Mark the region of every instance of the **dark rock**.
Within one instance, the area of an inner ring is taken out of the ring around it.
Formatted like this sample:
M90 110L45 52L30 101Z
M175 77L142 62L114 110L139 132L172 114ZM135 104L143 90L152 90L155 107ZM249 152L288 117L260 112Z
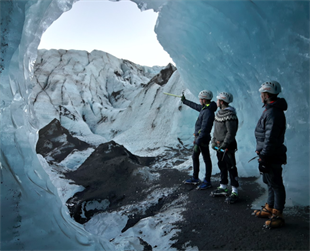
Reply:
M72 180L77 184L86 187L84 191L77 193L66 202L68 206L71 214L78 223L86 223L98 210L87 211L84 205L88 202L95 200L109 200L109 209L116 208L119 204L131 202L135 200L139 201L144 199L146 195L142 190L149 187L149 183L142 177L134 173L134 171L155 160L151 157L139 157L130 153L127 149L113 141L99 145L97 148L77 170L71 172L65 173L65 178ZM80 216L85 214L85 218Z
M149 82L146 86L147 87L148 87L155 83L161 86L165 85L169 80L171 76L177 69L177 68L170 63L165 67L165 68L161 70L159 74L155 75Z
M87 143L82 141L77 138L73 137L67 129L61 126L59 120L55 119L43 128L39 130L39 138L36 147L36 152L41 155L45 158L47 158L48 162L56 162L58 163L65 159L69 154L75 150L81 151L86 149L91 146Z

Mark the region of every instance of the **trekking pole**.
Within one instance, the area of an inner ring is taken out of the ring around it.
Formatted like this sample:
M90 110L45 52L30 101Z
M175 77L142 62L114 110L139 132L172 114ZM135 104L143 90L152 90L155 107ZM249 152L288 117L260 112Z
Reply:
M175 97L181 98L182 96L169 93L164 92L163 94Z

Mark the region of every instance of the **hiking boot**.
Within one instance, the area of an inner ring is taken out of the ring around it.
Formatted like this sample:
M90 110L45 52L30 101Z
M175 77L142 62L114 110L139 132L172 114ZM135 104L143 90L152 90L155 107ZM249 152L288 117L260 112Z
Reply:
M276 209L272 209L272 216L267 220L263 226L265 228L269 229L274 228L278 228L284 226L285 222L283 218L282 212Z
M204 180L197 188L198 190L202 190L207 189L212 187L212 186L211 182L209 182L204 179Z
M233 192L232 192L230 196L225 199L225 203L226 202L230 204L232 204L236 202L239 198L238 194Z
M264 207L263 205L261 210L253 210L255 211L251 214L254 215L255 217L264 218L270 218L272 216L272 212L273 208L270 207L268 203L266 203Z
M210 196L227 196L228 194L228 190L229 189L225 188L226 189L219 187L217 189L211 192Z
M202 182L198 179L196 179L192 177L188 179L183 182L185 184L197 185Z

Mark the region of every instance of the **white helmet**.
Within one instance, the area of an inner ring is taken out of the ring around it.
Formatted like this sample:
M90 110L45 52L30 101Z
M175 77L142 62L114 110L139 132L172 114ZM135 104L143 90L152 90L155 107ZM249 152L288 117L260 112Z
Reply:
M198 97L199 99L203 99L210 100L213 98L213 93L211 91L207 90L203 90L199 93Z
M217 99L221 100L227 103L229 103L233 102L233 95L230 93L226 92L222 92L218 94Z
M271 82L266 82L262 84L260 90L259 88L259 92L263 93L266 92L272 94L276 94L276 95L280 93L281 91L281 85L276 81L269 81Z

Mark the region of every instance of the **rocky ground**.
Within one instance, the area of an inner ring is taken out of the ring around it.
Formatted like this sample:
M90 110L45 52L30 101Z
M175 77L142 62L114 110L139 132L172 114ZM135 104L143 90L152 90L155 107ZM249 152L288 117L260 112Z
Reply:
M181 182L188 177L188 171L180 171L164 165L165 161L172 158L176 160L175 165L182 162L182 156L190 155L190 150L185 149L176 151L171 148L165 155L155 158L139 157L134 155L121 146L112 141L98 146L89 157L77 170L63 173L65 177L74 183L86 187L83 191L75 194L67 203L72 217L79 223L85 223L95 214L106 211L114 212L127 205L134 205L145 201L148 195L156 189L168 189L170 193L164 193L156 202L151 204L142 212L134 208L128 212L128 224L121 230L124 232L146 217L152 216L162 212L168 208L179 207L185 208L182 221L175 223L174 229L181 229L173 238L175 242L172 247L181 250L188 246L196 247L200 250L309 250L309 207L285 208L284 215L286 223L282 229L262 229L265 219L257 218L251 215L252 211L252 202L264 194L264 189L255 181L261 177L240 178L240 200L234 204L224 203L224 197L209 197L212 189L202 190L197 190L195 186L186 185ZM100 203L106 199L109 203L108 207L100 210L96 209L87 210L87 203L95 201ZM57 157L63 146L64 152L68 150L68 144L64 142L62 146L57 146ZM141 239L141 244L143 244L146 250L152 250L153 246ZM84 145L80 142L70 139L70 147ZM214 188L218 185L219 175L212 177ZM52 145L42 141L41 145L46 147ZM46 153L49 159L57 159ZM51 132L47 127L44 132ZM40 148L38 143L37 152Z
M186 245L195 246L202 250L309 250L309 207L286 208L284 213L286 224L284 228L268 230L262 228L265 219L257 218L252 215L251 203L265 192L256 181L257 177L240 179L240 202L231 205L224 202L225 197L211 197L210 192L213 188L206 190L197 190L195 186L182 184L183 180L188 177L187 173L174 169L150 170L160 174L160 180L146 182L140 176L132 176L130 169L125 165L124 159L117 157L108 164L112 165L104 169L108 176L100 174L93 169L94 165L88 165L83 173L81 170L66 174L67 178L74 180L79 184L87 187L84 191L75 195L73 200L78 201L109 198L111 204L107 211L112 212L125 205L136 203L145 199L147 195L150 187L159 187L163 188L174 187L174 192L159 199L158 203L148 208L144 214L134 211L134 217L129 217L126 227L121 232L125 231L142 219L159 213L163 208L173 204L182 196L187 195L187 201L184 205L186 209L183 213L184 221L176 223L175 228L182 230L174 238L176 242L173 246L179 250L184 249ZM79 217L80 209L74 211L76 220L85 223ZM145 244L145 250L152 250L152 246ZM97 212L88 212L90 217ZM218 180L219 176L213 176L213 180ZM133 215L133 212L128 212L128 215ZM124 169L114 169L123 167ZM218 185L215 181L214 186Z
M255 182L256 178L244 178L240 180L242 189L240 189L240 202L230 205L224 202L224 198L218 197L214 198L209 196L211 190L200 191L183 186L179 188L185 190L189 195L189 200L187 205L187 209L184 213L185 221L179 223L178 226L182 230L177 237L177 242L174 246L182 250L182 245L190 240L191 245L196 246L201 250L309 250L309 207L286 208L284 214L286 225L280 229L262 229L265 219L253 217L252 214L251 203L263 193L263 189Z

